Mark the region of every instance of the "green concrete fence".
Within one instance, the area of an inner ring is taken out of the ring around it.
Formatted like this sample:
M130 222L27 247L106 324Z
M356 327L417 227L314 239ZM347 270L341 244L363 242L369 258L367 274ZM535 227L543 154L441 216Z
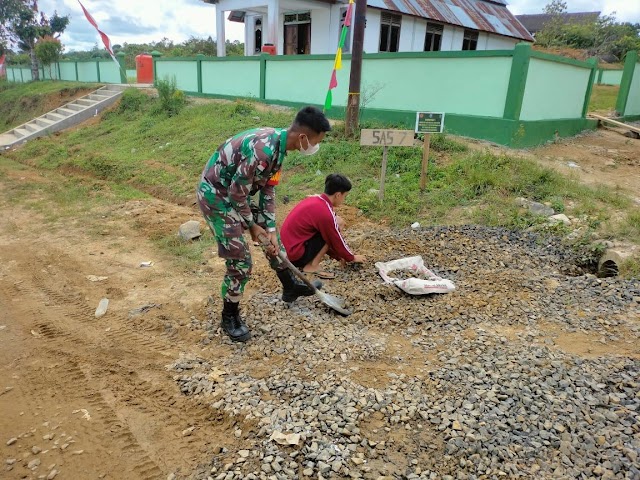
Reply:
M583 62L533 51L529 44L522 43L513 50L498 51L385 53L364 55L361 98L364 119L375 119L400 126L413 127L416 111L446 112L445 131L517 147L527 147L596 127L596 122L586 118L592 87L596 80L597 64L595 60ZM296 107L307 104L323 105L334 61L333 55L289 56L263 56L257 57L230 57L222 58L196 57L179 59L154 57L155 79L175 79L178 87L190 95L229 98L246 98ZM343 118L347 97L351 56L346 54L343 58L343 69L338 71L338 87L333 91L334 104L328 114L335 118Z
M608 85L619 86L621 83L623 73L623 69L598 69L596 77L596 83L600 85Z
M534 51L529 43L521 43L514 50L486 51L382 53L364 55L361 99L363 119L375 119L400 126L413 127L416 111L446 112L445 131L517 147L534 146L555 138L573 135L583 130L596 128L596 122L586 118L592 87L600 77L596 60L584 62ZM296 107L308 104L323 105L334 61L333 55L229 57L221 58L200 56L185 58L162 58L153 51L155 79L175 79L178 88L190 95L235 99L243 98ZM92 82L118 82L118 73L123 84L127 80L113 61L61 62L56 66L59 79ZM621 96L618 101L625 115L634 115L640 107L636 90L640 77L635 59L631 68L628 58L622 79ZM347 96L351 56L344 55L342 69L338 71L338 87L333 91L334 104L328 115L343 119ZM9 81L30 81L30 74L27 68L8 67Z
M112 60L101 59L82 61L61 61L52 65L50 70L48 66L39 68L40 79L51 80L75 81L93 83L127 83L126 74L124 68L124 54L118 56L119 66ZM33 80L30 66L7 66L7 80L11 82L28 82Z
M640 63L638 63L638 51L632 51L627 54L617 101L616 106L616 110L619 116L623 117L627 121L633 121L640 120Z

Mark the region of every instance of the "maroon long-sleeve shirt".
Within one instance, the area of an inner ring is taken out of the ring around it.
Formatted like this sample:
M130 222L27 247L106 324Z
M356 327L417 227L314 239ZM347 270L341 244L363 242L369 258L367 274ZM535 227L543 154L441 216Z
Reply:
M291 211L285 220L280 231L281 240L286 250L288 258L292 261L300 259L304 253L304 243L319 232L329 248L328 253L332 258L349 262L353 261L354 256L340 232L333 207L326 194L309 196L296 205Z

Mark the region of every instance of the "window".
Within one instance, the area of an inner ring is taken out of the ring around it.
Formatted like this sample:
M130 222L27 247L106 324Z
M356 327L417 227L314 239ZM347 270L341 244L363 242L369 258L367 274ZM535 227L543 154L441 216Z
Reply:
M284 16L284 55L305 54L310 54L311 30L311 12L301 12L299 13L286 13Z
M462 50L477 50L478 36L478 32L471 30L466 30L465 28L463 41Z
M399 44L401 21L401 15L396 15L384 12L381 16L381 24L379 50L381 52L397 52L399 49Z
M262 19L258 17L255 21L254 32L254 43L255 47L254 48L255 53L260 53L262 49Z
M425 38L424 51L440 51L443 33L443 25L432 23L427 23L427 27L426 34Z
M343 50L344 54L350 52L351 38L351 32L353 25L353 23L351 27L347 29L347 34ZM341 8L341 15L340 28L338 34L338 43L340 38L343 26L346 18L347 8ZM353 17L351 21L353 22Z
M300 13L289 13L284 15L284 24L287 25L306 23L311 23L311 12L302 12Z

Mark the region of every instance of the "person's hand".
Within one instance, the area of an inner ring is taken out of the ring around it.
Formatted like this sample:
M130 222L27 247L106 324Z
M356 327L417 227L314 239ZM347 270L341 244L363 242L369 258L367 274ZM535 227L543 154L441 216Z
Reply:
M362 263L366 262L366 257L362 255L354 255L353 263Z
M265 251L269 256L273 257L277 255L278 248L278 244L276 232L268 232L258 224L254 223L249 229L251 237L254 242L259 242L263 247Z
M277 231L267 232L267 238L269 242L269 246L265 248L266 253L271 257L276 257L280 248L278 240Z

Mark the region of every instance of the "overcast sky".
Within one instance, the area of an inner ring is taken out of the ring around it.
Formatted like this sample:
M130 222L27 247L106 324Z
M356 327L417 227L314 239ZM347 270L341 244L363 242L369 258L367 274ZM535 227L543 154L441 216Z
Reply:
M215 7L198 0L82 0L84 5L96 20L100 28L110 37L112 44L135 43L144 43L161 40L165 36L178 44L192 36L205 38L209 36L216 38L215 25ZM97 33L84 17L77 0L40 0L39 5L41 10L50 16L56 9L60 15L70 15L71 21L62 39L66 51L91 49L99 39ZM604 14L616 13L619 21L640 22L640 0L566 0L570 11L600 11ZM514 14L533 13L540 13L547 0L509 0L509 8ZM227 39L243 41L243 24L227 22Z

